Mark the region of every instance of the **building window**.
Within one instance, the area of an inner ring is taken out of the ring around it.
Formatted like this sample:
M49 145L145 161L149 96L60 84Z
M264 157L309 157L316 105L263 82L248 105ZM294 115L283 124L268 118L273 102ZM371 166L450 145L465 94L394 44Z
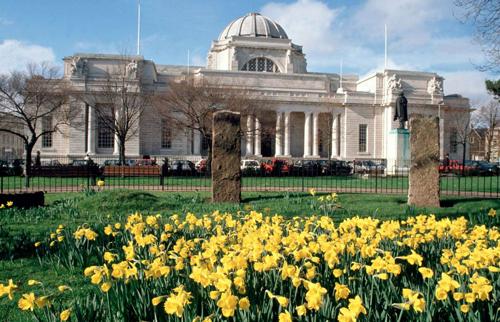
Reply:
M161 148L164 149L171 149L172 144L171 139L171 130L167 120L162 120L162 126L161 135L162 133L161 142Z
M53 132L50 132L53 130L52 125L52 116L46 116L42 118L42 132L46 132L51 131L48 133L43 134L42 139L42 147L44 148L48 148L52 147L52 136Z
M367 125L365 124L359 124L359 152L367 152Z
M110 118L104 117L99 117L98 122L98 148L113 148L114 146L114 132L110 126L110 122L114 122Z
M242 69L244 71L252 71L267 72L280 73L280 71L278 67L272 60L265 58L255 58L245 63L245 64Z
M457 147L458 143L457 138L457 133L455 132L451 132L450 137L450 153L457 153Z
M325 152L324 149L324 140L322 135L319 135L318 149L320 154L324 152Z

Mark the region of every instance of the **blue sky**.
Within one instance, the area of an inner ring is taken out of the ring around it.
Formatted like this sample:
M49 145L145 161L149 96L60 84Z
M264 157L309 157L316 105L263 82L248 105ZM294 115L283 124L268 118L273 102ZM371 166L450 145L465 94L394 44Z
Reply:
M331 1L309 0L275 1L195 1L149 0L25 1L2 0L0 8L0 73L22 68L28 60L48 60L61 65L61 59L76 52L95 53L118 53L128 46L130 53L136 53L137 21L137 4L141 3L141 54L159 64L187 64L187 51L190 50L190 64L203 65L212 40L216 39L228 23L250 12L258 12L274 20L282 26L294 43L304 46L309 71L338 73L340 60L344 61L344 73L357 74L363 76L384 69L384 23L389 25L389 68L423 71L435 71L446 78L444 85L446 94L460 93L473 99L485 100L489 98L484 89L484 78L498 78L491 74L478 72L471 62L481 64L483 57L479 47L471 43L473 29L469 26L460 24L455 17L459 13L451 0L343 0Z

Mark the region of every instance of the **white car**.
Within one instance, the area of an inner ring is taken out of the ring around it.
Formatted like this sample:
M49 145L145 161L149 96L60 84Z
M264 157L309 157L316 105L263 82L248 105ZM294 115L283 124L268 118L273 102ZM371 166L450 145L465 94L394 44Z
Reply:
M241 160L240 164L240 168L242 171L247 169L258 170L260 167L260 165L258 161L254 160Z

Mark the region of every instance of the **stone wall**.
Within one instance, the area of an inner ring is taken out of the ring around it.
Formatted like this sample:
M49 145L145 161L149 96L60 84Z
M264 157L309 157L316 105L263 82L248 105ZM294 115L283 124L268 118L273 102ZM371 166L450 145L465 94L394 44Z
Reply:
M240 170L241 150L240 125L240 113L228 111L219 111L214 114L213 119L213 138L211 167L212 173L212 202L226 202L239 203L241 200L241 174Z
M414 205L418 207L440 207L440 188L439 165L440 140L439 123L439 118L412 118L410 121L410 139L411 153L413 160L410 170L409 181L409 186L408 205Z

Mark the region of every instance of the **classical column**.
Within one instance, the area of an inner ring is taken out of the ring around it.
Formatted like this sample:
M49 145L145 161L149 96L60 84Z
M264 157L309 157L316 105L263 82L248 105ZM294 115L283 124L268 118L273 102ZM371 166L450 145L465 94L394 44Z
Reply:
M319 137L318 118L319 114L318 112L314 112L313 115L313 157L319 157Z
M86 154L95 154L95 135L96 131L95 118L94 108L91 106L89 106L88 123L88 134L87 139L88 137L87 150Z
M290 111L285 111L284 114L284 128L285 126L284 133L284 156L289 157L291 157L290 150Z
M258 117L255 117L255 138L254 142L255 144L254 149L254 153L256 157L260 157L262 156L261 151L261 125L259 120Z
M195 130L194 132L193 145L193 154L196 155L201 155L201 135L199 131Z
M119 139L117 134L115 132L114 143L114 150L113 154L115 155L119 155ZM120 112L118 108L115 113L115 122L118 123L120 119Z
M311 116L311 112L305 112L305 116L304 133L304 157L310 157L311 155L310 135L311 129L310 130Z
M248 115L247 117L246 128L247 131L246 136L246 156L249 157L254 155L253 146L252 124L252 116Z
M339 121L339 117L338 113L333 115L332 128L332 150L331 157L334 158L338 157L338 143L339 137L338 133L339 129L338 123Z
M282 154L282 132L281 134L282 129L281 125L282 119L282 112L280 111L281 112L277 112L276 123L276 133L275 152L275 156L281 156Z

